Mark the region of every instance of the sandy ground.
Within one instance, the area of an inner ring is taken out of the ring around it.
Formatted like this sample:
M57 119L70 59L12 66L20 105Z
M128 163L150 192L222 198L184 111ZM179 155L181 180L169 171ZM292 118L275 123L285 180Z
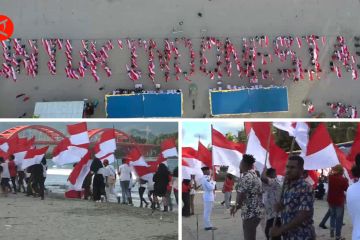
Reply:
M335 36L341 34L346 37L351 53L355 52L352 36L360 34L360 16L358 12L360 5L358 0L337 1L333 0L291 0L287 1L279 0L227 0L223 1L215 0L170 0L166 1L160 0L145 1L141 0L79 0L75 2L70 0L20 0L15 2L10 0L2 0L0 4L1 12L11 17L15 25L14 37L20 37L24 39L36 39L57 37L74 40L74 51L80 50L80 39L97 39L98 44L104 40L130 37L135 38L154 38L162 48L162 38L188 37L192 39L196 53L199 49L199 38L203 36L229 37L240 48L240 38L263 34L269 35L270 39L280 34L304 35L313 33L327 36L327 46L320 45L320 63L324 71L320 81L311 81L305 80L296 84L289 82L285 83L289 88L289 112L242 115L240 117L307 117L307 113L301 105L302 99L309 98L314 102L317 113L324 112L326 116L331 117L330 111L325 105L327 101L340 101L360 107L360 98L358 94L359 82L352 80L350 73L343 73L343 79L338 80L334 74L328 72L329 60ZM104 104L104 94L118 87L129 88L135 85L128 78L124 66L131 61L128 49L120 50L117 46L110 53L109 65L114 74L110 79L105 76L104 71L100 70L101 80L96 83L87 72L86 79L70 80L65 78L65 59L63 50L59 52L57 58L58 73L54 76L49 74L46 63L47 58L42 47L40 51L39 75L34 79L20 74L17 82L7 79L0 79L0 117L17 117L26 113L28 118L32 116L36 101L55 101L91 99L98 99L100 103L94 117L105 117ZM184 80L165 82L163 75L156 66L157 83L161 83L164 89L182 88L184 95L184 117L198 117L209 116L209 106L208 89L216 86L216 82L197 72L191 79L198 86L198 94L196 98L196 110L192 109L191 97L189 98L189 83ZM140 68L145 76L139 81L148 89L154 89L152 82L146 77L147 55L144 50L138 51ZM294 49L303 60L304 66L308 65L309 56L306 47L300 50L294 45ZM248 81L225 77L224 84L241 85L249 85ZM291 62L281 65L277 60L269 68L270 72L275 72L278 67L289 67ZM184 58L181 63L185 71L188 63L188 53L183 49L179 49ZM275 82L259 82L264 86L281 84L282 80L275 74ZM31 99L26 102L14 97L20 93L26 93ZM209 54L209 68L215 64L215 54ZM80 56L74 56L74 63L78 62ZM202 12L202 18L198 17L198 12ZM198 57L195 62L199 68ZM182 32L173 34L173 30ZM104 86L104 90L98 89Z
M178 239L178 216L174 213L168 213L164 214L157 211L151 216L151 209L143 209L115 204L107 203L97 203L80 200L66 200L57 196L47 197L42 201L38 198L26 197L22 194L14 195L12 194L7 197L0 197L0 239L17 239L40 240L46 239L59 240L67 239L78 240L102 240L125 239L158 239L163 240Z
M214 239L243 239L242 222L239 211L236 215L235 218L231 217L228 211L226 212L224 207L219 204L223 199L223 194L219 191L216 195L216 200L214 210L213 208L212 221L213 225L218 228L214 233ZM203 230L203 221L202 217L203 211L202 198L202 194L197 193L195 199L195 215L188 218L183 218L183 226L182 233L183 239L190 240L197 240L197 223L196 219L198 216L199 236L199 240L205 240L212 239L212 232ZM315 201L315 207L314 222L317 239L322 240L330 240L330 231L319 228L318 226L322 219L328 209L326 201ZM344 221L345 225L342 229L342 235L347 239L351 239L352 224L346 209L345 212ZM260 240L266 239L264 233L265 225L263 221L257 229L257 239ZM326 226L330 227L330 220L327 221ZM231 195L235 200L235 192Z

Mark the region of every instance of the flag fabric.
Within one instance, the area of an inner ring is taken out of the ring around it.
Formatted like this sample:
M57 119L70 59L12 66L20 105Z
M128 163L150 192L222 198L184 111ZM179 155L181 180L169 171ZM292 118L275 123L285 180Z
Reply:
M198 152L194 149L190 147L183 147L182 150L182 157L185 162L186 160L187 166L191 168L193 173L196 177L197 178L199 178L203 176L203 173L201 169L204 165L205 166L198 158Z
M154 173L157 171L158 166L158 162L156 161L147 161L148 167L142 166L135 166L133 167L136 173L139 177L140 178L147 181L152 181Z
M9 145L6 139L0 139L0 150L2 150L2 151L7 153L9 149Z
M333 143L325 124L321 122L314 131L309 141L306 151L306 155L303 156L304 160L304 169L309 170L314 170L332 167L340 163L339 159L337 154L336 147Z
M82 185L85 178L89 172L90 170L90 166L92 162L91 158L90 151L87 151L87 152L83 158L78 162L70 174L68 179L69 183L69 190L73 190L80 191L82 190Z
M114 129L110 129L103 132L99 140L95 145L94 148L95 156L98 158L102 158L110 153L114 153L116 149L116 144L115 133Z
M70 164L79 162L85 155L86 154L88 150L85 148L71 145L70 141L68 138L64 138L53 150L53 162L57 165L61 166L65 164Z
M110 164L116 161L116 159L114 153L110 153L106 155L105 155L99 159L103 162L106 158L108 160L109 164Z
M133 147L127 155L126 158L130 159L129 160L129 165L132 166L148 166L138 147Z
M89 139L86 122L83 122L74 124L71 125L67 125L67 129L70 136L69 140L72 145L78 145L89 144Z
M253 122L249 133L247 146L246 149L246 153L253 155L256 160L255 166L261 171L265 164L266 155L268 157L268 161L266 162L266 166L276 169L277 175L284 175L285 173L286 166L288 155L283 149L276 145L274 137L270 131L271 125L269 122Z
M308 124L303 122L275 122L274 121L273 126L284 131L288 132L290 136L294 137L297 143L303 152L306 152L306 148L309 140L309 134L310 128Z
M228 170L227 172L235 176L240 177L240 172L239 168L243 155L245 151L245 144L240 143L236 143L229 140L222 134L218 131L212 128L212 152L213 164L219 166L228 166Z
M194 173L192 169L186 160L182 159L182 165L181 163L182 169L182 179L191 180L191 175L195 174Z
M197 159L202 162L203 166L205 166L211 168L213 167L212 156L212 154L210 150L208 149L199 141L198 144Z
M166 158L173 157L177 157L178 155L176 145L175 139L171 138L167 138L169 139L165 139L161 144L161 147L162 153L165 159Z
M25 169L33 165L38 164L39 164L46 153L49 147L50 146L47 146L42 148L36 149L29 149L26 153L22 162L22 168Z

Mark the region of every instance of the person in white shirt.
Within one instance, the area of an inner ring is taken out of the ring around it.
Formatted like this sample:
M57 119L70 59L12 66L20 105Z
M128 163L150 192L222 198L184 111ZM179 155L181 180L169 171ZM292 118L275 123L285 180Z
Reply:
M359 153L356 157L356 164L352 167L351 171L353 176L357 181L351 185L349 187L347 190L346 199L348 211L352 221L353 227L352 236L352 240L359 240L360 238L360 180L359 182L360 174L360 155Z
M110 195L110 194L116 197L115 191L116 173L116 172L113 166L111 165L109 165L109 163L108 159L106 159L102 161L106 171L105 182L106 183L105 185L106 197L109 201Z
M5 158L0 157L0 164L2 168L1 179L1 183L0 183L3 194L7 195L8 192L11 192L11 187L9 183L10 179L10 174L7 161L6 163L4 159Z
M211 221L211 216L214 200L214 193L216 182L211 179L210 173L210 169L207 167L203 167L202 170L204 175L201 181L203 190L204 192L203 196L204 206L204 213L203 217L204 223L204 228L206 231L211 230L215 230L218 228L213 227Z
M118 172L120 179L120 183L122 194L122 204L128 204L126 203L132 204L132 201L129 188L130 184L131 176L131 169L127 162L128 160L127 158L123 158L122 161L122 165L119 166L119 170Z

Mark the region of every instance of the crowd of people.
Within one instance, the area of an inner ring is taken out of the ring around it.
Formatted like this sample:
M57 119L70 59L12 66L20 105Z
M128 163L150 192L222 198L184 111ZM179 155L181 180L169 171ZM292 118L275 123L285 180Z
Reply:
M6 197L10 193L16 194L22 192L29 196L39 197L44 201L45 182L47 174L47 162L45 158L42 159L40 163L30 166L25 169L23 169L15 163L15 159L14 155L10 155L8 160L6 160L2 157L0 157L0 170L1 186L2 194Z
M158 88L155 90L144 90L143 88L127 89L122 89L118 88L120 89L116 89L111 92L111 95L120 95L135 94L139 94L156 93L179 93L182 91L179 89L161 90Z
M304 170L304 161L302 157L294 155L289 157L284 178L280 182L275 169L265 167L261 173L255 169L255 158L251 155L244 154L240 166L241 177L238 179L230 174L226 175L223 186L224 200L221 204L226 208L225 213L235 217L236 213L241 209L241 215L244 240L255 240L258 226L263 219L265 221L264 230L267 239L279 239L287 240L294 239L311 240L316 238L314 223L315 199L323 199L325 194L329 209L318 226L327 230L326 222L330 217L330 224L329 237L337 239L343 239L342 232L344 213L346 203L353 226L352 239L360 239L360 180L360 153L356 158L356 162L351 171L352 180L345 176L342 165L333 166L327 177L322 173L317 182L311 181L308 171ZM212 173L208 167L202 167L203 175L198 184L190 182L195 181L195 176L192 176L192 180L183 180L183 216L188 217L194 214L190 192L201 187L203 191L203 222L205 230L218 230L213 225L211 220L212 210L214 205L216 184ZM236 182L236 199L235 204L231 204L231 196ZM328 184L327 195L323 184Z

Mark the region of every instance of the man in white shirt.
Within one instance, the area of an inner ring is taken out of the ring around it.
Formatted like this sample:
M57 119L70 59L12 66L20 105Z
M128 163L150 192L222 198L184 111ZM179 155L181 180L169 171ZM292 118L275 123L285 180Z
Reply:
M113 166L111 165L109 165L109 163L108 159L105 159L103 162L104 167L106 171L106 176L104 176L106 180L105 179L106 186L105 191L106 189L106 197L109 201L110 194L112 194L116 199L115 188L116 176L116 172Z
M211 223L211 216L214 200L214 193L216 182L211 179L210 173L210 169L207 167L203 167L202 170L204 175L201 181L203 190L204 192L203 196L204 206L204 213L203 217L204 223L204 228L206 231L211 230L215 230L218 228L213 227Z
M128 160L127 158L123 158L122 161L122 165L119 166L119 170L118 173L120 177L120 183L122 194L122 204L128 204L126 203L132 204L132 201L130 193L129 188L131 177L131 169L129 165L128 164Z
M11 189L9 182L10 180L10 174L7 161L6 163L4 159L5 158L0 157L0 164L2 168L1 179L1 187L2 191L5 195L12 190Z

